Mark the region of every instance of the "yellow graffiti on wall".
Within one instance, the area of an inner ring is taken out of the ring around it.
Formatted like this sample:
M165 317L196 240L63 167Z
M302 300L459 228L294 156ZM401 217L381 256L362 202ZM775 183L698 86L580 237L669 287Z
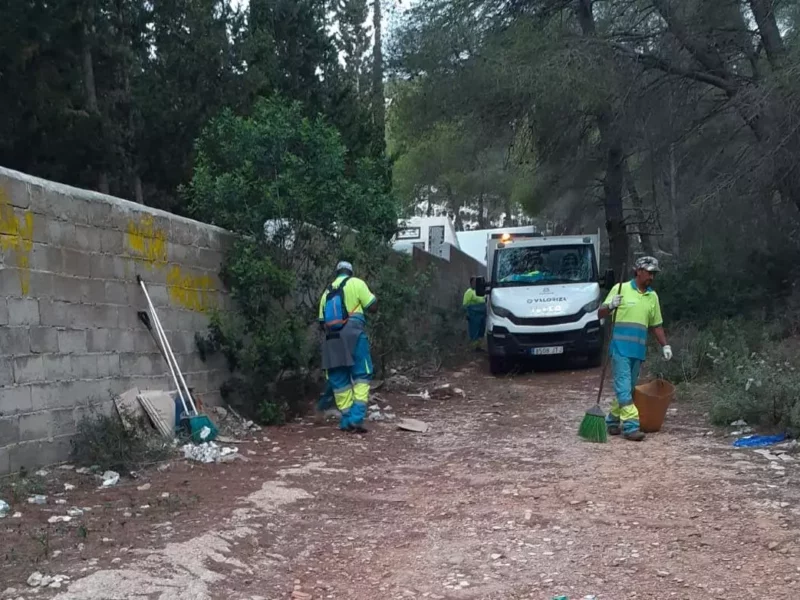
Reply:
M168 237L167 232L156 226L155 218L150 215L143 215L137 219L131 219L128 223L126 239L128 248L134 259L146 265L150 269L166 270L166 278L168 295L172 303L194 311L204 312L216 306L214 280L207 274L200 275L184 273L180 266L174 264L168 266Z
M173 302L191 310L204 312L213 307L213 281L208 274L200 275L184 274L179 266L173 265L167 273L167 282L169 298Z
M30 288L30 256L33 246L33 214L29 211L24 211L19 217L11 205L5 191L0 190L0 251L5 255L10 253L13 266L18 267L22 295L28 295Z
M139 220L129 220L126 238L128 246L134 257L144 262L151 268L157 264L167 264L167 232L155 226L155 218L151 215L143 215Z

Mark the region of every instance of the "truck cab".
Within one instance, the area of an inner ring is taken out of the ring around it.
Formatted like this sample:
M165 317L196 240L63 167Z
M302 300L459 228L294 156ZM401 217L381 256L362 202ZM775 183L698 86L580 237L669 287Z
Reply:
M578 355L587 357L591 366L601 363L604 344L604 326L597 313L602 300L601 282L604 288L613 285L614 274L609 270L601 280L599 273L599 233L594 235L559 236L492 234L487 241L487 273L485 279L479 278L476 292L487 297L487 347L492 374L505 373L512 364L525 358Z

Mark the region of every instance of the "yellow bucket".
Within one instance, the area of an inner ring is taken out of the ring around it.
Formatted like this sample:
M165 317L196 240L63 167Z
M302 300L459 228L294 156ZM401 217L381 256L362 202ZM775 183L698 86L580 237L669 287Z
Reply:
M648 433L657 432L661 430L668 408L675 395L675 386L666 380L658 379L636 386L634 393L634 402L639 412L640 426L641 430Z

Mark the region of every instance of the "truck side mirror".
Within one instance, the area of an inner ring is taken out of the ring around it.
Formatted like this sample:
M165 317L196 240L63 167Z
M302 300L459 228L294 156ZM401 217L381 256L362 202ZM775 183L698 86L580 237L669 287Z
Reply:
M616 282L615 273L613 269L607 269L605 274L604 281L604 288L608 290L612 289Z
M486 281L484 277L476 277L475 284L475 292L477 296L481 297L485 297L487 292L487 288Z

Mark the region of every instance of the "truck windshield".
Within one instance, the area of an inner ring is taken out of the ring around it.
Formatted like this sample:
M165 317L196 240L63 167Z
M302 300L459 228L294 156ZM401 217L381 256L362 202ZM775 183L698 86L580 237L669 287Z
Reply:
M497 250L493 278L496 285L503 287L556 284L581 283L596 281L594 254L593 246L587 244L570 246L541 246L535 247L513 246Z

